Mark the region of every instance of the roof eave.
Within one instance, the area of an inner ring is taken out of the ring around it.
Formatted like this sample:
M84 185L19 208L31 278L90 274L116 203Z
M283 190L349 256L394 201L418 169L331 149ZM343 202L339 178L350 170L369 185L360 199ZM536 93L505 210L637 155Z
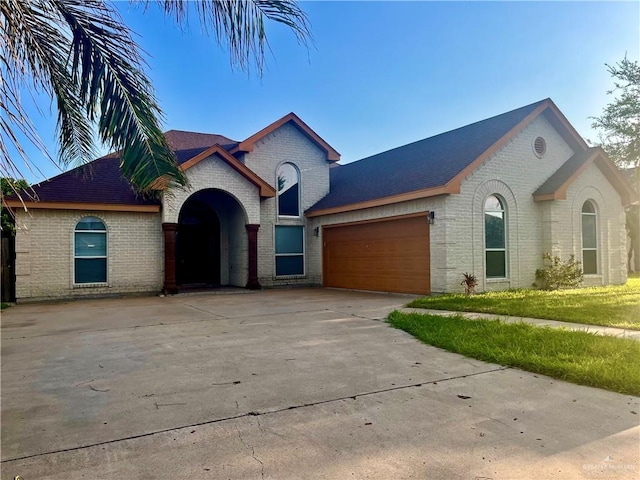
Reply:
M629 182L608 157L602 148L598 147L593 152L554 192L549 192L533 195L534 201L565 200L567 190L576 179L593 163L597 166L620 195L623 205L628 205L637 204L639 201L638 195Z
M15 200L14 199L4 201L7 207L27 210L31 209L74 210L101 211L135 212L144 213L153 213L160 212L160 205L147 205L102 203L82 202L58 202L36 201L31 200L27 201Z
M377 207L402 202L441 195L455 194L460 193L460 183L452 181L445 185L395 195L354 203L334 207L330 207L306 212L305 215L308 218L347 212L369 208Z

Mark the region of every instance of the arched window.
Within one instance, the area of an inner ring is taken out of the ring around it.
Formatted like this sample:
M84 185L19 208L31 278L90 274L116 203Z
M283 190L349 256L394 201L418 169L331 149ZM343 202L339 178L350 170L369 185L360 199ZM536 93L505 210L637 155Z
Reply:
M582 221L582 262L584 274L598 274L597 261L598 254L597 247L597 218L595 206L591 201L587 201L583 204L581 213Z
M507 262L506 247L506 213L503 202L497 195L491 195L486 199L484 207L485 231L485 244L486 278L506 278L506 266Z
M296 217L300 217L300 175L298 170L292 163L284 163L277 169L277 190L278 216Z
M74 233L74 284L82 284L107 283L107 234L105 225L102 220L96 217L83 217L76 225Z

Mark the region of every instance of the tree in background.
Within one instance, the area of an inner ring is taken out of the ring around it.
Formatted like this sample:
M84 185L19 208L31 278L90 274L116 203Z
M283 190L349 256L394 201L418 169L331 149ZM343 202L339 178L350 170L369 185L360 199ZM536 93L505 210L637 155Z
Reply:
M28 188L28 184L24 179L17 180L12 178L0 177L0 207L1 223L0 230L3 232L8 232L12 234L15 232L15 224L13 214L10 209L5 207L3 201L1 201L4 197L13 193L16 191L24 190Z
M614 79L614 89L607 92L608 96L617 94L616 98L605 107L601 116L593 118L592 126L600 131L599 138L603 148L610 158L622 169L626 169L629 177L636 190L640 192L640 66L638 61L632 62L626 56L622 61L613 66L607 65L609 72ZM637 204L626 207L626 228L629 239L628 260L628 271L640 271L640 208Z
M183 184L186 180L160 129L162 114L150 80L144 72L145 63L141 50L112 3L106 0L1 0L0 8L0 177L23 177L10 153L13 149L31 167L20 139L21 135L46 153L44 146L20 101L25 92L45 92L54 100L57 110L58 162L64 166L89 162L95 158L96 136L112 151L119 151L122 174L141 192ZM233 66L249 72L253 65L262 74L265 48L268 44L265 31L265 21L279 22L290 28L299 42L305 43L310 36L306 16L294 0L131 0L130 4L147 8L153 2L179 24L186 27L188 14L195 12L204 30L213 33L217 41L228 46Z
M640 66L638 61L631 61L625 57L622 61L612 66L607 64L608 70L614 80L614 88L606 93L610 95L618 95L604 109L601 117L594 117L592 127L599 130L599 138L603 148L611 159L621 168L640 167Z

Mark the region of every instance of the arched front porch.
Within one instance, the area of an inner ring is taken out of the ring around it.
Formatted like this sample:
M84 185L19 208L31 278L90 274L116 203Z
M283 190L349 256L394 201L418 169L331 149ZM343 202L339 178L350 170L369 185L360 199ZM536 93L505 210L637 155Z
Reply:
M246 211L238 200L227 192L217 189L203 189L189 196L180 207L177 223L163 223L165 250L165 271L164 292L168 294L177 293L181 288L198 287L235 286L255 289L260 287L257 277L257 232L260 225L248 223Z

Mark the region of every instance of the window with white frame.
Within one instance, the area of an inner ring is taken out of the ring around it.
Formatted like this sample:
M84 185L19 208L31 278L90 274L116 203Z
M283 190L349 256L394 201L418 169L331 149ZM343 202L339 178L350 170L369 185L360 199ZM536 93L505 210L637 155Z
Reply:
M279 225L275 227L275 252L276 276L304 275L304 227L293 225L291 226Z
M485 244L486 278L506 278L507 267L506 234L506 213L502 199L496 195L491 195L485 200L484 210L485 232Z
M107 283L107 233L105 225L102 220L96 217L83 217L76 225L74 233L74 284L82 284Z
M293 217L300 217L300 175L298 170L292 163L283 163L277 170L277 194L278 216Z
M583 204L581 213L582 233L582 265L584 274L597 274L598 270L597 265L598 261L597 230L597 216L594 204L590 201L587 201Z

